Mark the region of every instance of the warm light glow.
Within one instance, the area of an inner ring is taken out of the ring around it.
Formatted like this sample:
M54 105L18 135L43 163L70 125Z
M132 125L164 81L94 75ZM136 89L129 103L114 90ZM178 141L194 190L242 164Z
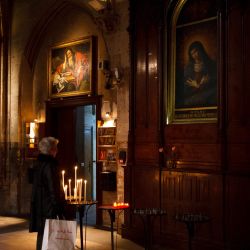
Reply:
M129 203L118 202L114 202L113 205L115 207L121 208L125 208L129 207Z
M169 124L169 118L167 116L166 123L167 124Z
M77 187L77 166L75 166L75 190Z
M30 131L29 135L30 139L34 139L35 138L35 134L36 126L35 122L30 122Z
M103 127L115 127L115 121L113 120L108 120L104 121Z
M89 5L97 11L99 11L105 8L105 5L101 3L103 1L94 0L92 0L88 2Z
M66 185L64 187L65 199L66 201L68 197L67 193L67 190L68 186Z
M68 180L69 184L69 199L71 202L71 179Z
M62 185L64 190L65 185L64 184L64 178L65 170L62 170Z
M111 110L110 101L103 101L101 115L102 115L102 119L105 120L110 120L111 116Z
M29 145L29 148L35 148L36 140L37 136L38 138L37 132L38 134L38 124L35 118L34 122L32 122L26 123L26 137L28 141L27 140L27 144Z
M84 180L84 201L86 204L87 196L87 180Z

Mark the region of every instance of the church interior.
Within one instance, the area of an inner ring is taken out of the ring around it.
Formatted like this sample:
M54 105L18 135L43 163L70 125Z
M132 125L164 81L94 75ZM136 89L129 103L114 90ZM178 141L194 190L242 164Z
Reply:
M250 1L238 0L61 0L0 0L1 21L0 102L0 195L1 199L0 218L29 218L32 185L30 180L33 164L39 152L38 141L45 136L53 136L59 140L57 157L65 199L70 202L78 197L70 185L80 182L83 192L79 192L79 201L91 201L88 218L88 223L98 229L109 230L112 217L108 205L116 209L114 228L121 237L146 249L183 250L250 250L249 234L250 230L250 153L250 82L248 77L250 50Z

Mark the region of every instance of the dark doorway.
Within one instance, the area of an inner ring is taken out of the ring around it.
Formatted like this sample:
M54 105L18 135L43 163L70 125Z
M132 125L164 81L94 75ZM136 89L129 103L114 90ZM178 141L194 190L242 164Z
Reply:
M95 105L87 105L85 106L81 106L76 108L76 110L75 147L77 166L79 166L79 176L83 177L84 180L87 180L87 194L88 200L96 200L96 113L96 109ZM96 224L96 209L95 205L88 208L88 224L92 225Z
M87 200L96 200L97 196L97 183L96 178L97 174L96 169L96 126L99 112L97 112L99 108L98 103L100 102L88 103L77 103L77 105L67 105L59 102L48 102L46 109L46 136L53 136L59 139L58 147L59 151L57 157L58 158L60 171L65 170L65 182L68 182L68 179L74 180L74 171L76 165L77 167L77 179L87 180ZM96 207L92 206L88 211L88 225L96 225Z

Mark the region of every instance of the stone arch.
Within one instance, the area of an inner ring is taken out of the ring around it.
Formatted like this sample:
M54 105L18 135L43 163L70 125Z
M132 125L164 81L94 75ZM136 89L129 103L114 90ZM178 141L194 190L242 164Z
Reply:
M47 12L39 19L31 32L26 44L21 62L19 77L20 82L19 87L20 85L20 106L20 110L19 114L20 114L23 120L33 120L35 117L35 113L33 109L33 105L31 105L30 100L34 100L32 95L34 86L33 85L34 77L34 73L37 61L41 46L44 40L45 35L49 26L53 21L56 17L56 16L65 11L71 7L80 7L76 4L72 3L69 1L55 1L52 5L47 8ZM92 18L91 14L85 7L81 6L82 9ZM22 115L22 110L25 110L25 117L23 113ZM31 90L29 92L25 91L27 89Z

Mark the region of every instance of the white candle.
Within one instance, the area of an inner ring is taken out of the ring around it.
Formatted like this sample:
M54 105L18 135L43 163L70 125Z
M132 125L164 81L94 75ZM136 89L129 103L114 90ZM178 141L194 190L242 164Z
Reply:
M62 173L62 184L64 190L64 178L65 170L63 170Z
M75 188L77 188L77 166L75 166Z
M87 180L84 180L84 202L86 202L86 192L87 194L86 190Z
M67 190L68 186L66 184L64 187L65 196L65 200L67 200Z
M74 191L74 198L76 201L77 197L77 190L75 186Z
M69 199L71 202L71 179L68 180L69 184Z
M82 196L82 179L80 179L79 184L79 202L81 202Z
M77 183L77 195L76 199L81 199L79 198L80 194L80 181L78 178Z

